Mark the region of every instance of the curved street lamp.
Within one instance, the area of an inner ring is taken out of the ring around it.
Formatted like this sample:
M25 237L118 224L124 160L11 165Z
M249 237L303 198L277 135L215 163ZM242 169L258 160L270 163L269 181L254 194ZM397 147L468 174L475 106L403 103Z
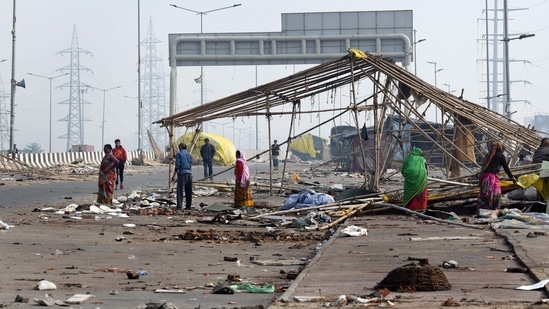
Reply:
M208 14L209 13L241 6L240 2L239 4L234 4L230 6L222 7L210 10L204 11L198 11L183 7L174 4L170 4L172 7L183 10L195 13L200 16L200 33L203 34L203 16ZM200 95L201 96L200 101L202 106L204 103L204 76L203 67L201 64L200 69L200 76L194 80L196 83L200 83ZM205 131L205 129L202 130Z
M69 74L68 72L66 73L54 76L45 76L37 74L31 73L30 72L26 74L28 74L32 76L40 77L41 78L45 78L49 80L49 153L51 153L52 149L51 145L52 143L52 80L59 77L65 76Z
M414 37L413 48L414 66L414 75L417 75L417 44L421 43L422 42L427 40L425 39L420 39L416 41L416 36L417 30L414 29L413 32Z
M101 134L101 148L103 147L104 143L104 137L105 119L105 100L106 92L110 90L121 88L121 86L112 87L112 88L103 89L91 86L90 87L90 88L98 90L103 91L103 98L102 113Z

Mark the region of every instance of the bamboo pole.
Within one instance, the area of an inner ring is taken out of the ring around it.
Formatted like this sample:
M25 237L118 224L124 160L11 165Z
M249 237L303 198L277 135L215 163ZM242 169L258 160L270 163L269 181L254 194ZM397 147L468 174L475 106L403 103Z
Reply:
M289 130L288 135L286 149L285 158L282 172L282 176L281 187L279 192L283 190L284 188L284 181L285 173L290 146L291 141L292 137L291 136L294 124L295 118L296 104L298 103L294 102L293 106L292 104L292 109L294 113L291 118Z
M267 111L268 116L265 118L267 118L268 128L269 154L269 196L272 196L272 188L273 190L272 183L273 183L272 178L273 171L272 160L272 152L271 145L272 137L271 124L270 107L270 102L268 99L270 97L267 97Z
M367 174L367 169L365 155L364 146L360 130L358 115L356 99L355 82L354 77L354 62L355 61L351 60L351 69L353 72L351 75L351 93L353 110L353 114L355 122L355 125L357 133L357 138L360 148L362 162L364 177L364 185L366 188L368 179ZM375 101L375 96L374 99Z
M368 199L354 200L348 200L315 206L300 208L296 208L268 213L257 215L253 217L247 218L251 220L258 219L266 216L277 215L294 213L303 212L308 212L312 210L324 209L328 208L332 209L338 209L337 207L341 207L339 209L348 208L343 205L349 205L356 206L357 204L383 200L380 198L366 198Z
M347 214L328 224L324 225L320 227L319 228L320 231L328 229L344 221L348 218L354 215L370 205L371 205L371 201L370 201L358 206L358 207Z
M461 222L454 220L448 220L442 219L424 214L420 212L410 210L406 208L396 205L388 203L380 202L376 203L373 205L387 206L392 208L406 213L415 216L435 221L465 227L477 229L484 229L485 227L486 226L481 226L469 224Z

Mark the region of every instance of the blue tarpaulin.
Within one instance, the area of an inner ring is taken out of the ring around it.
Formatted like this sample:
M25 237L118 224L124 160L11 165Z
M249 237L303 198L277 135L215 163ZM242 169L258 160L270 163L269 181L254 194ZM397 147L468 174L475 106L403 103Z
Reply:
M309 207L322 205L334 202L334 198L328 194L322 193L317 193L313 190L308 189L299 193L290 195L290 196L281 207L280 210L284 210L304 208Z

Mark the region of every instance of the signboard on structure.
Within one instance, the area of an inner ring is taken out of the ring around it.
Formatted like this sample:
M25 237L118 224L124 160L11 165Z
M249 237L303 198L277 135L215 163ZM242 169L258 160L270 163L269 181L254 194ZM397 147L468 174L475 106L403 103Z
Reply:
M390 11L321 12L313 13L294 13L282 14L282 28L280 32L220 33L189 33L169 34L170 66L201 66L224 65L265 65L288 64L316 64L335 59L347 53L348 48L354 48L391 58L405 66L409 65L412 49L413 15L411 9Z

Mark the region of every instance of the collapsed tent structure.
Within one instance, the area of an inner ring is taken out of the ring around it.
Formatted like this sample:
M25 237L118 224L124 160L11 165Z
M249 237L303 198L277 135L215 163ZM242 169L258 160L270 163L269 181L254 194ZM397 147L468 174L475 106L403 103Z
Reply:
M324 160L324 153L325 141L320 137L310 134L305 134L292 140L288 148L292 151L293 155L297 157L301 160L307 161L312 160Z
M197 135L192 132L187 132L179 137L176 142L177 145L183 142L189 145L193 144L195 147L189 148L193 161L198 160L202 160L200 153L200 149L205 144L205 140L207 137L215 149L215 153L212 161L216 164L226 166L233 164L236 160L236 149L233 143L225 137L211 133L201 132Z
M429 141L430 149L422 149L429 162L439 154L438 160L442 163L449 177L460 176L462 170L473 175L479 166L477 158L485 155L487 143L497 140L503 142L512 165L517 162L520 150L531 154L539 143L542 132L537 132L535 128L525 127L509 118L484 107L442 90L424 81L387 58L352 49L344 56L278 80L166 117L155 122L168 129L168 133L173 136L174 128L182 126L189 128L195 127L199 134L201 122L222 118L232 118L258 116L266 117L270 141L274 115L292 115L288 133L288 139L279 145L286 145L294 139L313 130L319 126L330 124L335 119L349 113L354 120L356 134L360 135L359 113L372 112L374 124L369 133L369 150L363 142L357 145L362 163L366 167L365 188L376 189L382 174L399 152L405 155L405 146L419 136L424 140ZM312 107L307 111L304 101L324 92L334 92L342 87L351 87L351 97L348 106L323 109ZM332 114L331 118L297 135L292 135L295 116L299 114L327 112ZM434 124L426 119L426 110L435 108L440 115L440 124ZM366 87L371 91L371 95L359 101L356 94L358 90ZM390 125L385 125L390 118Z

